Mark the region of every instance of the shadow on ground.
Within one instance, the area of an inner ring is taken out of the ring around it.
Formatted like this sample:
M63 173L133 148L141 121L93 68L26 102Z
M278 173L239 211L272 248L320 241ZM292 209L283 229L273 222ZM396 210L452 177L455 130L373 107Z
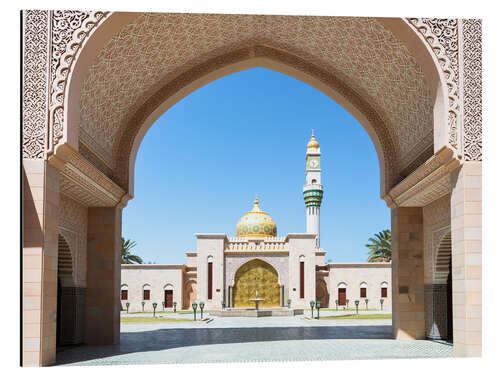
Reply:
M131 353L158 351L191 346L272 341L305 340L332 339L392 339L392 326L338 326L336 327L269 327L247 328L168 328L137 332L121 332L120 337L120 344L112 345L92 346L84 345L73 347L58 348L56 365L67 364Z

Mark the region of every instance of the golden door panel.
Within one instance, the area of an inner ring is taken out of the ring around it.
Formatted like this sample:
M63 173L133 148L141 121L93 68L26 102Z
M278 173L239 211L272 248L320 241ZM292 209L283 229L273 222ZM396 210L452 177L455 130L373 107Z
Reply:
M235 277L235 282L233 290L233 295L234 307L253 307L256 305L250 299L255 298L256 290L258 291L258 297L263 299L258 306L265 307L280 307L280 287L278 283L278 273L271 265L259 259L255 259L244 264L237 271Z

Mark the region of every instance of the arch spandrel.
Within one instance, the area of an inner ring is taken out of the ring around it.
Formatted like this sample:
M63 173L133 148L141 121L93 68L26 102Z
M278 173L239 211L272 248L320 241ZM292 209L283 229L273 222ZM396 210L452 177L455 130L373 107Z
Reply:
M81 127L79 144L99 144L86 150L89 157L97 160L111 171L112 178L133 195L133 166L137 145L136 138L141 140L147 128L145 110L156 119L162 113L157 113L167 99L154 96L171 83L178 88L169 97L178 100L186 95L186 83L174 81L186 72L201 69L206 61L220 59L218 68L223 69L232 63L220 58L251 46L263 46L286 54L317 68L320 73L311 75L319 83L334 80L342 84L334 89L337 95L330 95L345 107L344 101L352 107L349 111L364 125L375 144L382 168L381 195L401 179L400 171L414 168L432 154L433 138L433 108L436 95L429 88L423 71L408 49L380 22L374 18L229 15L179 14L157 14L143 13L127 24L101 47L82 84L80 92L69 94L69 98L76 94L80 103ZM301 71L305 66L293 66L281 60L270 58L272 62L280 61L279 71L290 69ZM123 53L130 57L130 63L125 66L119 63ZM113 13L108 19L123 17L121 13ZM150 38L152 32L163 37ZM368 121L360 121L360 112ZM151 53L140 55L145 49Z

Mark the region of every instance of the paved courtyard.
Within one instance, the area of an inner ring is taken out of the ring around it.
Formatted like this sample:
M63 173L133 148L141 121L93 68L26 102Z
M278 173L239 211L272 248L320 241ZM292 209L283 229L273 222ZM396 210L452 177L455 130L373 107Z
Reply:
M111 365L222 362L335 360L358 359L420 358L452 357L452 348L450 344L419 340L410 340L396 341L391 338L391 319L363 320L307 320L303 315L294 317L226 318L215 317L210 323L202 322L144 323L121 323L121 341L119 345L99 346L83 346L64 348L57 353L57 365Z

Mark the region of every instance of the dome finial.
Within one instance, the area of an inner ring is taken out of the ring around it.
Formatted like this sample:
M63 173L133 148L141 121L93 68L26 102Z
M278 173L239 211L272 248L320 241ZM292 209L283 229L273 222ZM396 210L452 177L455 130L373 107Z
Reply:
M310 139L307 145L307 149L312 148L318 149L319 148L319 144L316 139L314 135L314 129L312 129L312 134Z
M254 206L252 211L256 212L260 211L259 202L257 194L256 194L254 202Z

